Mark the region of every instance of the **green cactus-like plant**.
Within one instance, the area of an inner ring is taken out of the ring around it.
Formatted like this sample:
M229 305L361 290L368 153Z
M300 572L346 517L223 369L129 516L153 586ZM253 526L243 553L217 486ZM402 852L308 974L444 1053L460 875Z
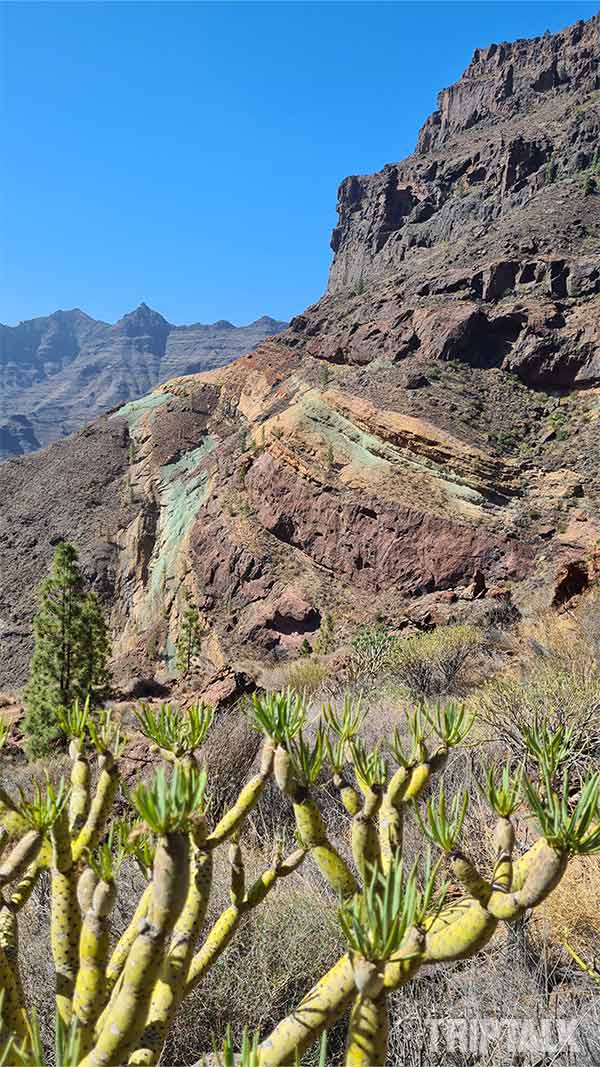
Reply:
M200 748L205 739L212 722L212 710L206 703L192 704L184 713L169 704L162 704L157 713L149 704L142 704L137 714L138 729L160 749L166 759L179 759L193 755L196 749Z
M50 871L51 943L56 982L56 1061L67 1067L156 1066L185 996L198 987L237 935L247 914L265 903L282 878L291 877L309 856L340 898L339 921L349 949L268 1036L244 1035L240 1054L243 1067L282 1067L299 1061L305 1050L321 1038L321 1061L326 1054L326 1032L347 1013L346 1067L377 1067L387 1060L388 1000L424 967L473 956L491 939L500 922L511 922L545 899L561 879L572 854L600 854L600 772L574 784L569 773L572 738L536 722L524 740L536 775L509 766L487 768L479 787L495 817L495 858L490 872L480 872L460 846L469 794L450 794L442 781L434 797L425 795L454 746L464 743L473 723L460 705L413 709L384 750L369 750L360 734L363 717L359 704L347 698L340 710L327 705L308 734L306 701L290 690L254 696L251 712L253 725L265 735L258 767L227 812L211 828L206 801L211 768L197 766L196 755L210 725L211 711L200 704L182 715L170 706L140 708L137 721L163 761L152 777L120 792L118 818L113 811L121 782L118 754L123 741L114 718L81 704L57 716L69 743L71 779L15 799L0 789L0 1067L44 1064L36 1018L28 1014L19 968L17 917L43 870ZM270 862L254 881L247 882L241 832L271 777L292 806L299 846L286 857L279 843ZM134 858L146 882L130 922L114 943L111 912L123 857ZM318 793L328 766L350 821L349 836L354 864L331 844ZM208 929L204 929L213 890L216 848L228 847L229 903ZM402 859L404 823L407 818L443 857L434 865L429 850L408 869ZM515 857L514 813L526 802L541 834L523 856ZM458 894L439 884L441 863L449 864ZM218 1054L226 1067L234 1058L230 1033Z
M274 745L283 744L293 738L300 732L306 721L306 701L303 696L290 688L278 692L254 693L249 711L250 721L254 727L271 739Z

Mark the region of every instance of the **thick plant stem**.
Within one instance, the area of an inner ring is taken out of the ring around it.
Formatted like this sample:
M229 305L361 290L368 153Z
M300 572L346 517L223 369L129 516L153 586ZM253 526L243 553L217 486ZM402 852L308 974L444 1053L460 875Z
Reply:
M149 909L152 889L152 883L149 883L145 888L140 898L133 916L128 926L121 936L114 949L106 970L106 978L108 991L112 990L121 974L132 946L140 930L141 924L146 917Z
M545 842L545 848L541 849L534 864L527 874L522 888L516 892L516 896L519 906L524 909L531 908L543 902L560 881L566 869L568 861L568 853L564 851L559 851Z
M37 881L40 871L38 864L34 862L29 869L0 909L0 946L4 951L8 963L13 975L20 1004L25 1004L20 973L19 958L19 945L17 917L18 913L28 900Z
M511 891L515 892L522 888L529 872L536 864L539 858L548 846L544 838L539 838L525 853L514 862L513 867L513 875L511 887Z
M243 915L241 908L231 904L221 914L211 928L203 944L192 960L190 968L185 992L188 993L200 983L204 976L212 967L231 941L239 926Z
M298 789L293 805L299 838L303 846L308 850L324 877L337 894L345 899L354 895L358 888L355 879L345 862L328 840L323 819L315 803L305 790Z
M409 982L419 970L422 964L425 945L425 932L419 928L413 927L408 932L399 950L387 962L384 969L384 986L386 990L397 990Z
M67 812L64 808L52 827L53 861L51 876L51 945L56 978L56 996L57 1012L65 1025L70 1025L73 996L78 965L78 953L81 919L77 896L76 874L72 854Z
M383 798L379 814L379 839L381 856L382 872L387 875L391 869L392 863L397 861L402 856L403 840L403 810L401 804L394 806L390 800L387 791Z
M414 800L419 798L430 781L431 775L431 766L426 762L422 762L413 767L410 774L410 777L404 792L403 797L405 801Z
M167 940L185 903L189 881L189 850L187 837L180 833L167 833L158 840L154 861L152 899L148 916L132 947L128 957L115 1001L106 1014L104 1023L94 1047L82 1061L83 1067L110 1067L124 1062L137 1045L144 1028L152 992L163 961Z
M94 849L100 840L116 794L119 778L119 774L111 754L107 752L101 754L98 762L100 773L87 818L80 832L73 843L73 856L75 863L79 860L85 851Z
M493 890L508 892L511 888L513 876L513 852L515 840L515 833L510 818L499 818L495 830L495 841L497 858L492 877Z
M387 991L383 990L374 998L364 995L357 995L350 1016L346 1046L345 1067L385 1067L389 1027Z
M356 789L349 784L342 774L335 773L333 777L333 782L339 793L340 799L344 808L349 815L353 817L358 814L361 808L361 799L359 794Z
M13 847L0 866L0 887L19 878L36 859L40 851L43 841L43 833L38 830L29 830Z
M263 773L261 772L249 781L242 790L237 800L230 810L224 815L207 839L206 848L213 848L220 844L234 833L239 828L258 801L268 778L270 772Z
M521 868L523 879L520 888L507 893L501 889L493 893L488 904L488 909L496 918L510 921L522 915L526 910L539 904L549 895L561 879L566 869L568 861L568 853L558 851L546 842L537 842L530 851L530 862Z
M106 1020L107 1014L114 1003L119 992L125 965L131 949L146 920L150 905L152 889L152 881L145 888L139 900L133 916L114 949L106 969L106 992L108 1000L96 1023L96 1037L99 1034Z
M380 841L375 820L381 806L383 795L381 789L375 787L364 790L364 802L362 810L354 818L352 824L352 850L354 860L362 879L366 883L374 866L381 867L381 860Z
M73 1000L73 1013L80 1025L80 1056L86 1055L93 1043L94 1035L94 1026L104 1006L106 998L106 965L109 947L109 928L108 917L114 901L114 885L101 881L94 890L90 904L85 912L81 931L79 953L79 966Z
M441 912L427 931L423 963L428 964L437 962L458 960L470 957L484 947L493 935L497 925L497 920L489 911L476 901L468 899Z
M233 905L224 910L210 930L203 944L192 960L185 989L185 996L200 983L204 976L211 968L231 941L244 915L262 903L279 878L284 877L298 869L306 855L305 850L299 849L282 862L271 866L264 871L249 889L243 901L239 906Z
M206 915L212 884L212 854L200 848L193 851L190 864L190 881L187 899L173 930L171 946L152 994L146 1025L138 1046L129 1059L129 1063L145 1067L151 1067L158 1062L168 1031L185 994L187 978L194 946Z
M90 771L88 759L82 752L81 742L73 740L71 744L72 761L71 778L71 792L69 802L69 828L72 835L78 834L84 825L89 813L90 803Z
M4 948L0 946L0 989L3 993L2 1012L0 1018L9 1032L15 1036L19 1042L23 1042L28 1034L20 984L7 958Z
M18 944L18 932L16 918L18 913L29 899L38 879L40 872L40 864L36 861L29 868L19 883L12 890L8 899L4 901L0 911L0 943L7 953L7 957L13 966L17 968Z
M492 885L483 878L468 858L461 852L455 851L450 856L453 873L468 895L480 903L483 907L487 906L493 891Z
M39 854L36 862L30 866L19 883L12 889L10 897L10 906L14 913L18 913L28 901L40 875L42 867Z
M324 1030L328 1029L344 1014L356 993L353 968L349 955L345 954L303 999L295 1010L277 1026L259 1047L259 1067L286 1067L296 1062L295 1056L300 1056L320 1035Z

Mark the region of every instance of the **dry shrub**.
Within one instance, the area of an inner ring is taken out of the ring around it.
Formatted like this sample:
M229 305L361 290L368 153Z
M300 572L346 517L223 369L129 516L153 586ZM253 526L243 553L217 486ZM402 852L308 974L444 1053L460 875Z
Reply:
M2 761L2 785L10 796L18 800L20 789L29 797L33 783L37 783L43 787L46 781L46 775L55 786L63 776L68 783L70 772L70 761L65 753L56 752L51 754L43 760L28 763L21 752L18 759Z
M534 911L531 927L533 939L543 936L555 943L562 943L565 939L578 951L589 957L597 955L600 950L600 862L597 856L577 856L571 860L559 884L542 905Z
M600 669L600 591L596 589L582 596L574 608L558 612L550 610L543 612L534 620L521 623L515 634L516 646L522 656L531 661L542 656L550 657L568 669Z
M282 669L283 688L288 686L298 692L304 693L309 697L316 695L330 676L330 669L327 662L314 656L300 658Z
M537 952L521 951L513 936L495 940L474 959L424 970L402 990L391 997L388 1063L405 1067L498 1067L502 1062L545 1067L582 1067L600 1062L600 1001L590 981L582 981L573 966L553 963L548 954L548 946L540 942ZM544 1027L550 1028L550 1041L556 1034L552 1028L558 1019L577 1020L577 1049L565 1047L539 1055L528 1043L525 1027L533 1025L542 1036ZM477 1046L478 1025L494 1020L523 1020L516 1028L517 1039L524 1034L524 1044L519 1055L504 1030ZM467 1048L461 1047L461 1035L466 1035Z
M234 802L257 762L259 752L262 745L262 737L250 724L244 704L240 704L232 708L217 712L202 748L202 757L210 771L210 821L217 821Z
M535 720L546 721L553 730L564 724L574 729L573 740L577 763L583 769L596 762L600 756L600 672L587 666L568 668L562 662L544 657L529 669L505 674L493 680L470 699L481 723L491 728L493 734L520 760L526 753L522 735L523 728L533 725Z

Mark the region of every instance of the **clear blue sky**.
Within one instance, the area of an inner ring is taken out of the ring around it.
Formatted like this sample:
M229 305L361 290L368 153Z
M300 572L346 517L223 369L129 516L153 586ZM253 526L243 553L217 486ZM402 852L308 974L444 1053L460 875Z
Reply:
M373 3L351 3L5 3L0 11L2 136L0 321L7 323L76 306L111 322L144 300L174 322L209 321L224 317L241 324L266 313L286 319L322 294L328 270L337 185L346 174L370 172L411 152L420 124L435 107L436 91L458 78L478 45L553 31L598 11L598 2Z

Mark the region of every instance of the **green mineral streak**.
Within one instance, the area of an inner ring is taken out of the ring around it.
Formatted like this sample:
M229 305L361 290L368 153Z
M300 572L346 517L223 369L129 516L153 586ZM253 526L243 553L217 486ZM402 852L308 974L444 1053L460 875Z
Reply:
M321 434L333 444L337 441L351 461L363 465L378 465L396 463L401 456L398 451L376 437L361 430L347 418L330 408L319 397L317 391L311 390L302 397L300 402L307 418L317 425Z
M141 621L148 626L160 605L165 601L165 582L175 574L177 560L183 541L193 524L199 509L206 500L208 493L209 471L199 468L203 460L214 448L214 441L207 436L200 446L185 454L175 462L161 467L159 488L160 506L160 518L155 550L151 561L146 606L146 619Z
M442 483L445 490L449 496L468 501L474 504L481 505L485 503L483 496L475 490L465 485L455 482L450 482L444 479Z
M136 426L144 415L166 404L169 400L173 398L171 393L166 392L159 393L150 393L136 400L127 403L120 408L109 417L112 418L123 418L127 419L130 429Z
M403 468L410 472L419 472L434 477L449 496L465 500L475 504L482 504L484 499L478 491L471 488L461 476L446 467L443 472L439 464L430 459L407 454L406 449L400 449L371 434L364 432L347 418L329 407L315 390L310 389L299 400L306 418L316 426L321 435L335 447L336 443L353 464L366 467L390 467Z

